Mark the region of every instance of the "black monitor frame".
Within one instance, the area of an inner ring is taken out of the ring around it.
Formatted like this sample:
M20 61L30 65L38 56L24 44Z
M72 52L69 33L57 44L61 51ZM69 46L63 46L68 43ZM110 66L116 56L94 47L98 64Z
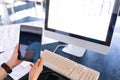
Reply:
M73 37L85 40L96 43L108 46L110 46L111 41L112 39L113 33L115 26L115 25L117 18L119 10L119 8L120 0L115 0L115 4L114 7L110 21L109 28L107 34L106 40L104 41L102 41L90 38L78 35L72 34L73 33L68 33L54 29L48 28L48 22L49 14L49 10L50 0L46 0L46 7L45 20L45 30L47 30L53 32L59 33L64 35Z

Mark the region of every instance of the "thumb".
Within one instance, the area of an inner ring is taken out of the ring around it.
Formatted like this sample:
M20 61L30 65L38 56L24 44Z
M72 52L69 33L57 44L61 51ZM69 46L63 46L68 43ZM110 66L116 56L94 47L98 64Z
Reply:
M19 45L17 44L14 49L14 53L17 53L18 51Z

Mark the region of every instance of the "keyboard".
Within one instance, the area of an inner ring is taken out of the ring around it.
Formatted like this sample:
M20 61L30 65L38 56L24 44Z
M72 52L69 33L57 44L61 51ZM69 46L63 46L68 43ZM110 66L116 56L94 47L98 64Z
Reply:
M51 69L56 72L57 72L62 75L72 80L98 80L100 73L97 71L89 68L85 66L71 60L62 56L47 50L44 50L42 54L41 52L41 58L42 56L44 60L43 64L47 67Z

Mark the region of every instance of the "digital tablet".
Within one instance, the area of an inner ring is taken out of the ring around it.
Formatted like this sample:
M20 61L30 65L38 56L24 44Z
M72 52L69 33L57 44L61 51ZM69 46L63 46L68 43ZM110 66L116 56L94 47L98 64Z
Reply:
M38 59L40 58L41 47L42 39L42 33L43 31L41 27L37 27L29 25L21 25L20 28L19 44L19 52L18 59L21 60L29 61L35 63L37 60Z

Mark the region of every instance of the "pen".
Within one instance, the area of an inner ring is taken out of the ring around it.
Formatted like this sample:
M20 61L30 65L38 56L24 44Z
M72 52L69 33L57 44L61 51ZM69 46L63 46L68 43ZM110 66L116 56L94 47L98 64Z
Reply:
M0 54L5 52L3 51L1 51Z

